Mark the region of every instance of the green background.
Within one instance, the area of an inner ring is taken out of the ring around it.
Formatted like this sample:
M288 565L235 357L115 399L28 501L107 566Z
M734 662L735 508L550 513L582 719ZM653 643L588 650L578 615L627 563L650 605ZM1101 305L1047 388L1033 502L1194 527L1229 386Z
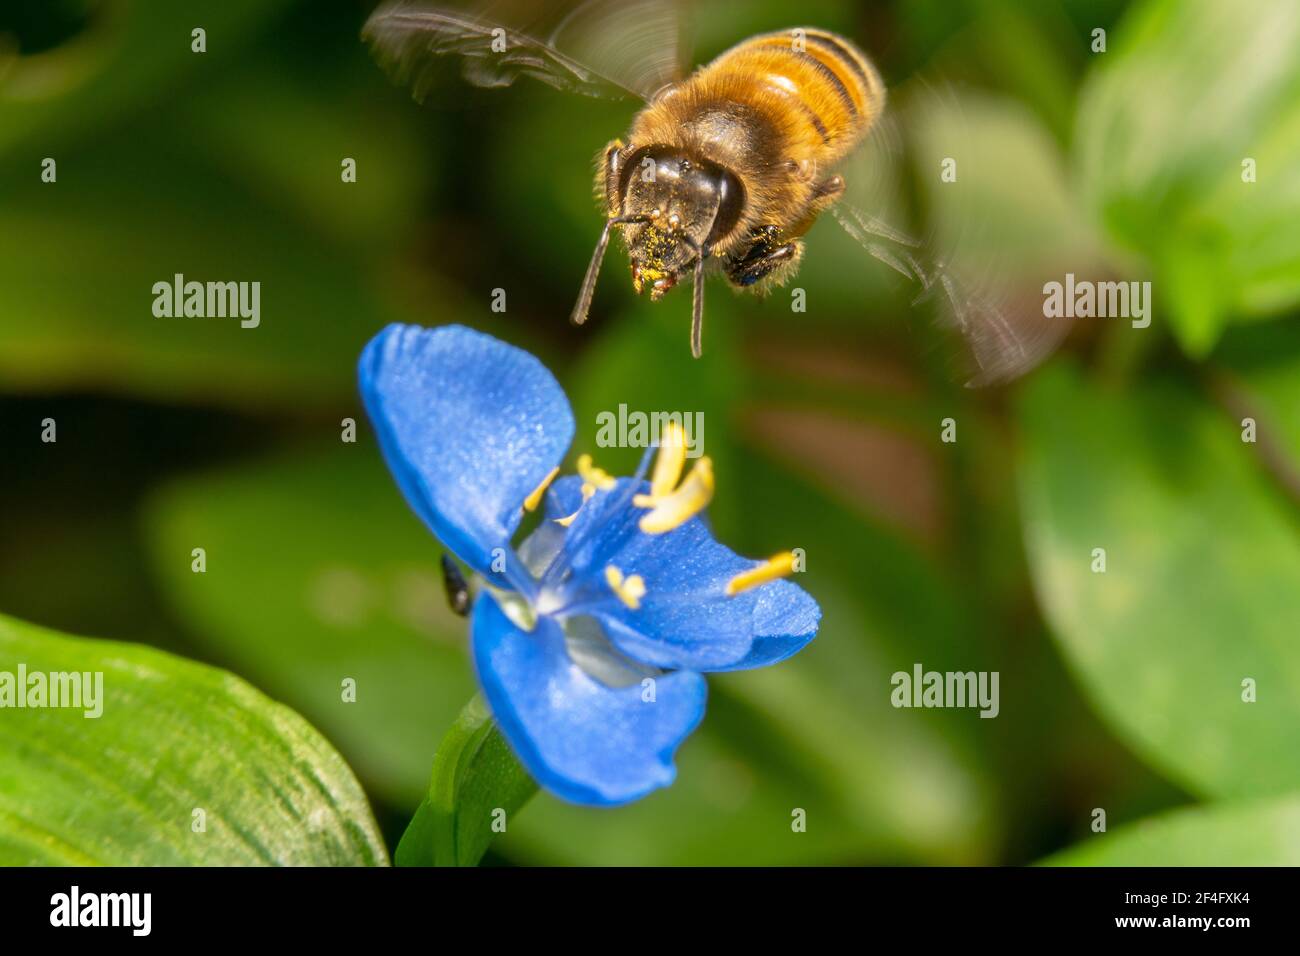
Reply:
M60 0L6 5L0 15L0 613L47 629L151 646L234 673L239 679L117 644L78 643L0 620L0 664L141 659L109 727L90 733L75 714L0 711L0 861L374 862L379 832L391 852L425 791L434 747L474 692L462 622L442 598L438 545L404 504L384 468L355 392L356 355L388 321L471 324L537 353L564 383L579 422L575 450L625 472L639 451L595 448L598 412L617 409L702 411L718 481L712 518L719 538L748 555L805 548L803 584L825 611L818 640L781 667L711 678L708 716L680 752L676 785L627 808L594 811L536 797L488 852L488 863L1300 863L1300 84L1300 16L1291 2L943 0L800 3L800 20L851 36L878 64L891 92L889 119L859 202L922 237L1022 315L1041 322L1042 284L1065 276L1152 282L1153 321L1080 320L1047 364L1011 386L963 389L956 342L930 304L825 217L810 232L797 313L787 288L761 301L710 283L703 360L687 352L688 294L638 301L615 248L585 328L566 321L601 220L591 197L592 156L627 127L636 105L579 99L527 82L505 92L469 88L446 63L422 108L383 75L358 38L371 4L361 2ZM231 802L244 844L213 828L199 849L157 834L189 826L190 794L155 785L168 772L192 790L292 793L303 773L323 789L292 814L319 824L301 846L277 844L283 800ZM152 316L152 284L173 276L261 282L261 324ZM1000 672L1000 715L890 707L891 673L925 670ZM785 1L690 5L697 63L753 32L791 26ZM135 748L154 752L140 779L86 769ZM264 728L283 718L298 762L278 767ZM247 706L248 726L224 728L219 716ZM59 730L71 757L33 743ZM207 53L190 52L192 27L207 29ZM57 183L40 181L43 158L57 159ZM356 159L357 183L340 181L343 158ZM939 179L945 157L957 159L957 182ZM194 547L206 549L207 572L191 573ZM359 422L354 445L339 440L347 417ZM1242 418L1256 420L1257 442L1242 442ZM57 422L57 443L39 440L45 418ZM143 803L126 815L118 786ZM186 737L213 733L215 752Z

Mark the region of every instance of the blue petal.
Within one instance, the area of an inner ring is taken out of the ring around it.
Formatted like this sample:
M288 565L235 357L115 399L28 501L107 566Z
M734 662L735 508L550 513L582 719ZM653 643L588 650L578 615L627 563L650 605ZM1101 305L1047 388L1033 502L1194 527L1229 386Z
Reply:
M583 482L578 475L566 475L555 480L544 497L544 517L549 520L564 518L574 514L583 503L581 489Z
M473 654L479 681L500 728L521 762L542 787L567 800L587 805L617 805L637 799L656 788L669 785L676 775L672 757L680 743L698 724L704 712L707 685L699 674L681 671L656 677L654 701L644 701L641 683L614 689L589 676L569 658L559 624L543 616L532 632L522 632L508 619L491 594L483 593L475 603L472 621Z
M521 503L559 462L573 438L574 420L564 393L550 372L531 354L463 326L447 326L430 330L412 326L390 325L369 342L361 357L359 370L362 398L377 432L383 455L410 505L448 549L483 575L492 575L492 549L504 547L510 579L517 588L527 583L508 544L521 519Z
M715 540L703 519L697 516L667 534L647 535L636 526L645 511L630 504L631 493L648 489L648 484L623 479L614 490L599 493L580 510L564 547L574 575L565 587L603 623L608 636L619 650L638 661L665 668L707 671L759 666L792 655L814 637L819 613L816 605L802 590L788 582L773 583L728 598L724 591L731 578L761 563L739 556ZM630 609L613 597L604 579L605 568L612 564L626 575L640 575L647 589L637 609Z
M777 580L755 589L754 625L755 637L749 654L738 662L717 669L722 670L750 669L775 664L792 656L809 643L816 635L821 615L817 602L800 587L787 580Z

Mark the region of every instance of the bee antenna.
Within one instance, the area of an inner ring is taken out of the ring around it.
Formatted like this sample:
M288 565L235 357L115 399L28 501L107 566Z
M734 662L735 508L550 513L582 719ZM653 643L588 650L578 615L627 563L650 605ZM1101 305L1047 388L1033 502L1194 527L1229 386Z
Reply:
M707 248L701 250L697 258L694 272L693 293L693 307L691 333L691 349L693 357L699 359L702 354L702 329L704 286L704 262L709 253Z
M571 322L576 325L581 325L587 320L600 268L609 242L610 233L612 226L649 221L648 217L641 215L612 217L607 220L595 248L581 287L578 299L571 314Z

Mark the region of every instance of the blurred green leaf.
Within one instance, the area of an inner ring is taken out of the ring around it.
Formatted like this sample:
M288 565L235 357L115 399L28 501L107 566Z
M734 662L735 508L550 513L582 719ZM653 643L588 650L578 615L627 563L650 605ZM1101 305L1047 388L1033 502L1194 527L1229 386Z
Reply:
M1300 756L1293 731L1300 722L1300 646L1295 639L1295 622L1300 619L1300 537L1293 509L1240 438L1240 426L1178 383L1157 380L1120 393L1087 381L1065 367L1036 379L1019 404L1026 449L1019 476L1026 540L1034 582L1055 636L1096 707L1141 756L1173 779L1201 794L1240 797L1281 793L1300 785ZM1105 548L1106 573L1093 573L1094 548ZM1243 681L1257 682L1258 702L1243 702Z
M959 98L922 93L914 96L905 113L911 137L915 140L918 179L931 214L936 244L949 260L958 255L976 269L994 270L1026 283L1036 294L1047 279L1060 279L1065 267L1082 273L1099 258L1098 243L1070 190L1063 154L1036 116L1018 102L967 91ZM946 182L940 177L941 165L948 157L956 161L956 181Z
M357 247L361 259L373 259L381 249L391 254L409 246L417 217L438 174L435 152L423 148L415 130L421 117L404 99L390 105L375 90L385 80L357 43L355 59L361 64L328 60L312 71L292 71L275 62L251 57L244 67L217 75L198 92L175 119L197 151L268 206L283 208L335 242ZM356 160L356 181L343 183L343 159Z
M442 740L435 755L429 789L397 849L396 862L404 866L473 866L479 862L500 826L504 832L510 818L537 792L538 786L519 763L495 723L481 695L476 695L466 706Z
M1069 31L1060 8L1054 4L1028 4L1015 0L973 0L974 22L988 70L1003 81L1024 102L1033 107L1055 134L1063 134L1068 125L1073 96L1073 73L1083 48Z
M1210 0L1147 0L1130 11L1082 89L1076 142L1085 196L1115 239L1148 260L1155 271L1154 293L1184 351L1197 358L1206 355L1230 320L1276 314L1300 301L1300 8L1288 0L1247 0L1229 5ZM1243 182L1243 162L1253 160L1258 181Z
M1205 806L1178 810L1132 824L1107 834L1099 834L1044 861L1047 865L1128 867L1143 866L1237 867L1300 866L1300 798L1293 796L1270 800Z
M1300 484L1300 323L1294 320L1236 329L1225 339L1223 349L1217 353L1214 374L1221 393L1221 400L1239 420L1249 417L1256 419L1257 442L1275 450L1283 468L1288 467Z
M743 503L741 514L762 516L745 522L725 539L743 553L762 554L793 546L805 549L809 569L797 579L822 605L823 618L818 637L804 652L774 668L718 676L717 685L742 699L763 721L774 745L808 768L860 831L899 844L895 851L930 862L971 862L986 858L998 836L993 811L996 800L987 754L992 723L967 710L927 711L894 708L890 703L891 675L919 663L932 670L980 670L988 655L954 585L922 554L895 532L860 514L823 481L807 478L770 453L742 457L744 481L735 491Z
M596 158L610 141L623 135L635 111L634 103L596 100L533 87L512 91L512 98L496 94L493 98L502 120L492 125L490 154L493 166L486 178L496 186L484 195L487 217L524 245L523 251L536 259L537 267L548 275L565 277L559 284L575 295L603 224L602 207L595 194ZM607 281L616 274L609 262ZM622 283L631 288L625 272Z
M159 581L192 630L214 656L291 703L323 728L373 790L399 806L414 807L425 792L434 743L475 690L465 653L466 623L447 608L438 561L439 545L408 508L365 432L359 443L180 481L154 496L147 511L147 530ZM191 549L206 548L207 572L191 572ZM344 680L355 680L355 702L344 700Z
M107 387L162 398L219 402L258 408L281 406L300 411L332 405L353 394L355 357L371 334L401 314L385 298L386 265L353 256L345 246L315 237L185 151L171 136L146 129L126 129L100 140L95 151L61 160L57 184L42 184L34 176L8 194L0 211L0 339L0 382L11 388ZM158 317L153 314L155 282L171 282L177 273L187 280L260 282L260 325L243 329L239 317ZM433 296L446 308L445 294Z
M235 676L138 645L72 638L0 616L0 661L11 674L24 664L27 672L102 672L102 714L85 717L85 709L43 708L7 709L0 725L0 862L9 865L384 865L387 854L362 790L341 757L296 713L270 700ZM195 832L195 810L203 810L205 830Z
M0 44L0 152L7 152L18 144L40 137L44 149L96 132L129 109L167 95L188 74L200 74L244 48L249 35L288 5L286 0L191 0L184 4L138 0L105 0L92 5L89 29L60 46L28 56L17 56ZM207 31L207 53L193 53L191 31L199 26Z

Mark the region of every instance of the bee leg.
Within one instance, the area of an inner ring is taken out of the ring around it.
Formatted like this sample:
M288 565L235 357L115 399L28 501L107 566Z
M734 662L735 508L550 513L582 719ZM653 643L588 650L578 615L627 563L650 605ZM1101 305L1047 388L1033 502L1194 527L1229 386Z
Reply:
M811 206L819 212L842 196L845 190L845 181L841 175L835 174L819 185L814 192Z
M620 139L614 139L606 146L600 161L600 171L598 177L598 190L603 190L603 196L608 216L616 215L621 212L622 198L618 193L618 185L621 177L624 155L623 156L624 144Z
M801 236L809 230L819 215L844 195L845 181L841 175L835 174L816 187L801 217L787 230L790 235Z
M803 245L800 240L781 243L779 230L774 226L765 226L756 231L753 242L748 249L733 260L727 269L728 279L739 288L749 288L761 283L759 293L784 282L796 268L803 253Z

